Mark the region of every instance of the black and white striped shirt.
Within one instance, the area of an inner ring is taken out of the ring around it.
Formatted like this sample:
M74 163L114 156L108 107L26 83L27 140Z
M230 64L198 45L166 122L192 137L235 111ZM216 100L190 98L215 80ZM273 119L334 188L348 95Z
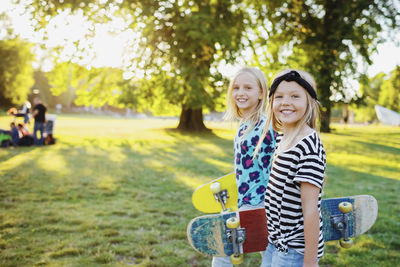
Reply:
M273 244L281 251L287 251L288 247L293 248L300 253L304 254L305 248L303 219L300 191L300 183L305 182L315 185L320 189L318 203L318 207L320 215L319 243L318 250L318 257L322 256L324 252L324 245L322 231L322 220L320 208L321 202L321 195L326 165L326 155L322 144L317 133L314 131L291 148L277 155L273 164L266 192L265 204L267 219L267 223L269 234L269 241ZM282 136L277 137L277 146L278 146Z

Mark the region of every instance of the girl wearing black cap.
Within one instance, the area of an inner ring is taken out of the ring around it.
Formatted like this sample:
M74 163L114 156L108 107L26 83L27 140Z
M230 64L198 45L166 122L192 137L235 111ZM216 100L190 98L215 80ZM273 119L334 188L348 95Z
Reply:
M269 235L269 244L263 256L262 267L272 266L276 267L283 266L318 266L318 261L324 253L324 245L322 233L322 220L320 209L322 188L324 181L326 162L326 157L323 145L317 133L316 120L319 114L319 108L314 79L307 72L296 70L285 70L275 77L269 92L270 102L268 109L268 119L266 125L272 124L273 130L279 132L273 163L265 197L265 206L267 218L267 224ZM268 133L268 127L263 132Z

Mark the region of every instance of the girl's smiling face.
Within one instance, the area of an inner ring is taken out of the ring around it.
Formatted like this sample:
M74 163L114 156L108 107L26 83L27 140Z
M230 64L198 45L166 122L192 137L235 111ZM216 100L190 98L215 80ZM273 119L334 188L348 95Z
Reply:
M274 115L281 123L283 127L289 130L296 127L296 123L302 119L306 112L308 103L307 98L307 93L305 89L297 83L293 81L292 82L282 81L277 88L273 96L273 111Z
M241 111L244 116L251 114L256 108L259 102L259 98L261 97L262 91L257 83L256 78L251 75L252 74L246 73L240 73L236 78L233 85L232 96L236 105Z

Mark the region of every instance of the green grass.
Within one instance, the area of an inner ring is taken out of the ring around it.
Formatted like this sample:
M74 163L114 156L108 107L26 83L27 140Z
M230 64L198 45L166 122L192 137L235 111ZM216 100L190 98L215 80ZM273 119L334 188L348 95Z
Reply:
M232 141L236 125L224 123L207 123L214 132L206 134L187 134L174 131L178 121L155 119L139 120L92 116L59 116L55 129L57 144L53 146L0 149L0 266L210 266L210 258L197 253L191 249L186 239L186 227L191 218L201 215L191 204L191 194L197 186L232 170ZM326 253L319 266L396 266L400 261L400 128L376 126L344 127L336 126L334 133L322 135L328 158L328 182L325 188L325 197L332 197L361 194L371 194L377 198L379 205L379 215L376 223L368 233L355 239L355 246L349 249L342 249L334 242L327 243ZM246 255L244 266L259 266L260 255ZM10 118L2 116L0 120L0 128L7 128Z

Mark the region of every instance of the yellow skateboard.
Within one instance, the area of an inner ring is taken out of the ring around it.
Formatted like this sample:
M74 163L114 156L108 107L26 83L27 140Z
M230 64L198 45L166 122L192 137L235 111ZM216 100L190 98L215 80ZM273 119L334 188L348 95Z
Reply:
M192 196L192 202L196 209L205 213L217 213L223 211L237 211L238 190L237 187L234 172L229 174L225 175L197 188L194 192Z

